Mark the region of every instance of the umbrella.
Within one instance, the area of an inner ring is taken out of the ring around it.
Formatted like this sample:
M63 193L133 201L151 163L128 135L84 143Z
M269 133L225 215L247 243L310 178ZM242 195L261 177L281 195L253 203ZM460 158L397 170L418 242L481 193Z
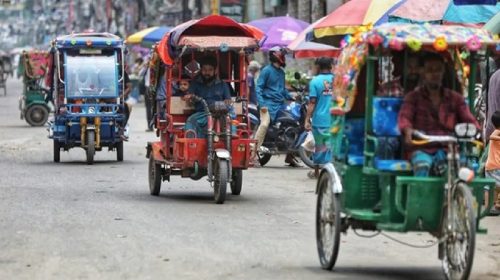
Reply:
M148 47L156 43L161 40L166 33L172 28L170 27L150 27L135 33L131 35L127 38L127 43L132 44L140 44Z
M267 37L262 46L261 47L262 50L268 50L271 48L276 46L281 47L285 47L295 39L298 35L301 32L308 27L309 23L287 16L282 17L273 17L256 20L250 22L247 24L256 27L263 31Z
M494 34L500 34L500 13L497 13L494 17L489 20L484 26L485 29L493 33Z
M289 44L287 48L293 52L295 58L304 58L329 57L336 57L339 53L339 49L335 47L324 44L314 42L310 42L306 41L306 38L313 29L323 18L322 18L309 26L298 35L296 39Z
M320 38L330 36L350 34L355 33L361 27L368 27L372 25L377 25L387 21L387 15L394 9L404 2L404 0L351 0L338 8L328 15L313 28L315 38Z
M464 24L472 24L485 23L497 13L500 12L500 4L492 5L455 5L452 0L430 0L426 1L416 0L407 0L406 2L390 14L389 21L398 22L429 22L433 23L450 22Z

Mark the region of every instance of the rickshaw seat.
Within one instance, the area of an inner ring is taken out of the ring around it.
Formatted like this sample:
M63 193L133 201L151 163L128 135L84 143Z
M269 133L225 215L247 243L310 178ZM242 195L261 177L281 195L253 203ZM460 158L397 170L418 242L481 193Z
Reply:
M353 118L351 119L346 119L344 129L344 133L348 141L349 145L347 148L347 161L349 165L363 165L364 161L363 151L364 147L364 132L365 118Z

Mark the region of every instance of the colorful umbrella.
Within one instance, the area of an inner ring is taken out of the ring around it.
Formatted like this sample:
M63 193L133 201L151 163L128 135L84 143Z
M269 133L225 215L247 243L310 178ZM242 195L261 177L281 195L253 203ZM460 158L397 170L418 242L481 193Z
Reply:
M492 5L455 5L452 0L429 0L425 1L419 0L407 0L406 2L390 14L389 21L394 22L426 22L437 23L448 22L464 24L472 24L485 23L496 14L500 11L500 4Z
M287 48L292 51L295 58L306 58L329 57L334 57L338 56L340 49L329 45L313 42L309 42L305 39L308 35L319 22L325 18L322 18L312 24L300 33L295 40L290 43Z
M404 2L403 0L351 0L338 8L328 15L314 27L314 37L319 38L330 36L349 34L355 33L360 27L368 27L372 25L377 25L387 21L387 15L395 8Z
M150 46L156 43L161 40L166 33L172 28L170 27L150 27L135 33L131 35L127 38L127 43L130 44L140 44L144 46Z
M273 17L256 20L250 22L247 24L256 27L263 31L267 37L262 46L261 47L262 50L268 50L271 48L276 46L281 47L285 47L295 39L302 31L308 27L309 23L287 16L283 17Z

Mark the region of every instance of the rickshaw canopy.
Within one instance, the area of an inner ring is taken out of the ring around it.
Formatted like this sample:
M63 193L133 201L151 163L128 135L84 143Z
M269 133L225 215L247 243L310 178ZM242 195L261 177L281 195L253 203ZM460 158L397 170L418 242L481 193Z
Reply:
M61 36L56 38L55 43L55 47L59 49L86 48L119 48L123 47L123 40L119 37L115 35L108 33L73 33L73 34Z
M388 50L401 51L407 49L411 52L417 52L423 49L433 52L437 52L443 55L443 57L451 57L449 50L455 53L459 53L458 58L463 67L464 63L461 54L483 50L487 48L493 49L493 51L500 51L500 42L497 36L494 36L486 30L472 27L435 25L425 24L421 25L415 24L388 23L363 33L359 32L353 36L347 35L345 39L346 45L342 51L338 59L338 63L335 69L334 91L334 95L346 98L346 103L343 109L344 112L349 112L354 104L357 90L356 82L362 67L365 63L368 55L369 46L382 51Z

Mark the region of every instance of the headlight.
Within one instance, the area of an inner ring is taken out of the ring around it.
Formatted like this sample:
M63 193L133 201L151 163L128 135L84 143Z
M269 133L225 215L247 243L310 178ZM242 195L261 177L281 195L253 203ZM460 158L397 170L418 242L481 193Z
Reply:
M477 133L477 129L474 124L466 123L460 123L455 126L455 133L457 137L474 137Z
M88 112L90 114L94 114L95 112L95 107L89 107Z

